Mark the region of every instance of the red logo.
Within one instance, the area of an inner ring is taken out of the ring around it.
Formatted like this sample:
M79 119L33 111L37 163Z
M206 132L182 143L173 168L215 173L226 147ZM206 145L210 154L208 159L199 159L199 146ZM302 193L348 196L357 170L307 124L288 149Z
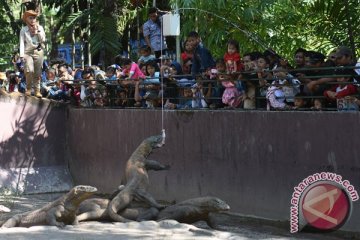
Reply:
M319 230L335 230L341 227L345 223L349 216L351 208L350 201L348 196L344 190L330 183L321 183L309 187L311 188L307 191L302 200L302 209L303 215L308 224L313 227Z

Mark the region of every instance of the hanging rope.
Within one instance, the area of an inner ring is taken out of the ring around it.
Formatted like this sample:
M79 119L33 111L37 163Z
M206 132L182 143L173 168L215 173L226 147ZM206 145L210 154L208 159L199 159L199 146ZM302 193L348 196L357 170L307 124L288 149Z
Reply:
M165 144L165 138L166 136L164 126L164 84L163 75L160 70L161 86L161 124L163 144ZM160 63L161 67L163 63L163 19L161 19L161 31L160 52Z

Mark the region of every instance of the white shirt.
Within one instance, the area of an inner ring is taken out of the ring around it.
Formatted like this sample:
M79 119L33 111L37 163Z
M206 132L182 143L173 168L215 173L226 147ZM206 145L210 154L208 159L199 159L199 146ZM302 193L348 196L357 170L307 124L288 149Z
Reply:
M25 53L28 52L32 51L38 47L39 43L41 43L45 42L45 33L43 27L40 25L38 25L38 33L36 34L32 37L29 30L28 26L24 26L21 30L20 33L20 57L24 57Z

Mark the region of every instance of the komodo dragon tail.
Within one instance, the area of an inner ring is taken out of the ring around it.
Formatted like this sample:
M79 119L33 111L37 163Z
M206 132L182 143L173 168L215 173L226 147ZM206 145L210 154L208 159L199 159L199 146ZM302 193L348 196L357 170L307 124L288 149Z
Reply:
M118 207L117 200L114 201L114 198L109 204L107 208L107 211L109 216L113 221L120 222L131 222L132 220L125 218L118 214L117 213L121 208Z

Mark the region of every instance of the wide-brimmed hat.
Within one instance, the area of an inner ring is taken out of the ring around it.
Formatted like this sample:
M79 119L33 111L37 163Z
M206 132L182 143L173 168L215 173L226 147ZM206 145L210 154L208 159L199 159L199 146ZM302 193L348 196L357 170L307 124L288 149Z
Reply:
M0 80L6 80L6 74L4 72L0 72Z
M26 20L29 16L33 16L37 17L38 15L38 13L36 11L32 10L29 10L25 11L22 17L22 19L25 23L26 21Z

